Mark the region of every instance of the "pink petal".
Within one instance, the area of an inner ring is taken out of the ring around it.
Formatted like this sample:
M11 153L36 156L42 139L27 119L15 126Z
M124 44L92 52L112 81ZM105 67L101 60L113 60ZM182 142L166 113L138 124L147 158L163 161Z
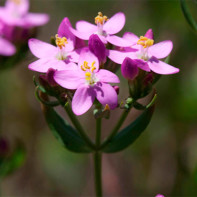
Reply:
M51 68L58 70L65 70L67 68L67 64L63 61L62 60L58 60L54 58L48 59L50 58L42 58L44 59L40 59L32 63L28 66L29 69L35 71L43 73L46 73L50 67Z
M14 45L5 39L1 38L0 39L0 55L6 56L10 56L15 54L16 53L16 49Z
M103 82L114 83L120 83L120 81L118 77L113 73L109 71L104 69L100 69L96 74L96 75L99 80L99 81Z
M152 29L150 29L145 33L144 37L154 40L154 35Z
M121 66L121 72L123 76L127 79L133 80L138 74L138 67L136 61L129 58L125 58Z
M147 62L141 59L135 59L135 63L136 62L138 67L141 69L146 71L149 72L151 71Z
M148 64L151 70L156 73L165 75L170 74L174 74L179 72L179 69L168 64L164 62L160 61L153 57L154 58L151 58L148 62Z
M73 68L73 70L68 70L56 71L54 75L54 79L56 82L57 83L61 86L68 89L77 89L81 84L85 84L85 73L83 76L80 71L79 73L77 68Z
M78 21L76 24L76 29L80 32L92 32L93 33L97 31L97 26L90 23L86 21L81 20L82 21Z
M79 61L80 54L82 50L83 49L76 49L76 50L68 53L68 56L70 56L70 61L78 63Z
M61 37L66 37L68 41L68 44L66 44L66 50L68 51L72 51L74 49L75 41L75 35L74 37L73 33L70 32L69 27L71 27L72 26L68 18L66 17L65 17L60 24L58 30L58 35Z
M101 104L105 106L107 104L109 105L110 109L113 109L117 107L118 103L118 97L116 92L112 86L106 83L104 83L98 82L94 87L94 88L96 92L96 97Z
M33 13L27 13L29 14L25 15L24 19L25 23L28 27L32 27L45 25L49 20L49 15L45 14Z
M107 41L116 46L124 47L128 47L132 45L134 43L131 43L124 39L120 37L113 35L111 36L107 36Z
M14 12L18 12L21 16L26 14L28 12L29 8L29 0L20 0L22 1L18 4L17 4L13 1L7 0L5 4L5 8L11 12L9 13L16 11Z
M123 36L124 40L125 38L130 44L131 42L130 46L134 44L136 44L139 39L139 37L134 34L130 32L125 32Z
M148 50L149 56L153 56L159 59L161 59L167 57L170 53L172 51L173 45L172 41L168 40L167 41L163 41L153 45L151 47L150 46Z
M83 85L76 90L76 91L73 98L72 103L72 108L73 112L77 115L81 115L88 111L91 107L92 106L95 99L95 93L92 87L87 86Z
M84 61L88 62L88 66L91 66L92 63L95 62L94 66L96 67L95 73L99 68L99 61L97 57L87 48L84 48L80 54L80 56L78 65L80 68L82 64L83 66L84 62Z
M109 60L110 59L114 62L118 64L122 64L122 63L126 57L130 57L132 59L136 59L137 57L135 52L122 52L114 50L109 50L108 53Z
M84 40L88 40L90 36L91 35L95 32L81 32L76 30L71 27L69 27L69 30L77 37Z
M57 47L56 47L52 45L36 39L32 38L33 39L29 39L28 44L31 51L33 55L34 55L39 58L42 58L55 57L55 56L58 51Z
M122 30L122 28L123 28L125 24L125 19L126 21L124 13L120 12L118 13L117 13L114 15L104 24L103 29L103 30L107 32L107 34L115 34Z

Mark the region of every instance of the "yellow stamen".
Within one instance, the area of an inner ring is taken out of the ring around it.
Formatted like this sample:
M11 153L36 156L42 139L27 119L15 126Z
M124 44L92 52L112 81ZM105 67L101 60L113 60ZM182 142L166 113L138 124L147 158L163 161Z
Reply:
M66 37L62 37L62 38L58 36L58 34L55 35L56 39L56 45L61 49L66 46L64 45L68 43L68 42Z
M18 5L22 4L21 3L21 0L9 0L12 2Z
M84 65L81 65L81 69L84 71L86 71L86 69L82 66Z
M105 111L110 111L110 108L108 104L106 104L104 110Z
M142 45L144 49L145 48L152 46L154 44L154 40L150 39L146 38L148 37L140 36L140 38L137 43L138 45Z
M85 74L86 80L90 81L91 79L91 73L90 72L86 72Z
M100 12L98 12L98 14L95 18L95 22L96 24L100 24L103 25L108 19L108 17L104 15L103 17L103 14Z

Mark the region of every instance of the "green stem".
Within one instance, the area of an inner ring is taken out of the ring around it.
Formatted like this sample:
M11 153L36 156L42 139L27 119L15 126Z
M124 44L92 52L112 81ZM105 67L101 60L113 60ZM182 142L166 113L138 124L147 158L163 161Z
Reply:
M102 172L101 168L102 169L101 165L102 159L102 154L98 152L95 152L94 155L94 165L95 169L94 167L95 177L95 187L96 197L102 197L102 181L101 170Z
M117 133L121 127L128 115L132 107L131 105L130 108L126 110L125 109L121 116L119 120L110 134L107 138L101 145L99 149L101 150L102 149L106 146Z
M78 120L72 111L72 109L71 109L69 104L67 103L64 107L71 121L81 136L87 144L90 147L94 149L96 149L96 146L95 145L90 139L85 132L83 128Z
M98 118L96 121L96 137L95 141L97 149L100 145L101 141L101 130L102 118Z

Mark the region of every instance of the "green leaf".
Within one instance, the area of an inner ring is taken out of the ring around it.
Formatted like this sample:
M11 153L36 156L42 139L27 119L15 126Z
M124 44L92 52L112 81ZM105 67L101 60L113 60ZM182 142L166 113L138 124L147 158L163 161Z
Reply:
M186 1L184 0L180 0L182 12L183 12L184 16L191 28L195 31L197 31L197 24L195 20L193 18L191 14L187 5L186 6Z
M25 160L26 152L22 143L19 142L13 153L7 158L1 158L0 169L0 177L5 177L10 174L14 172L16 170L23 164Z
M42 105L44 114L49 127L53 133L56 138L69 150L73 152L80 153L88 153L92 152L92 149L89 148L84 141L76 131L75 129L70 126L67 122L60 117L52 107L49 107L45 105Z
M135 142L135 141L147 127L151 119L152 115L154 111L154 105L148 108L133 122L125 128L118 133L117 134L117 135L113 137L110 141L101 151L107 153L114 153L122 150L126 148L130 145Z

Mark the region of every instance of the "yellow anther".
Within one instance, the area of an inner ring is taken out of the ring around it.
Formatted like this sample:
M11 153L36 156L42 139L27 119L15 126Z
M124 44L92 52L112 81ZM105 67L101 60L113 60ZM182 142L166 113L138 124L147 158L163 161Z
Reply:
M12 2L18 5L21 4L21 0L9 0Z
M110 108L108 104L106 104L104 110L105 111L110 111Z
M91 79L91 73L90 72L86 72L85 74L86 80L90 81Z
M62 38L58 36L58 34L55 35L56 41L56 45L61 49L66 46L64 45L68 43L68 42L66 37L62 37Z
M145 48L152 46L154 44L154 40L148 38L143 36L140 36L140 38L137 43L138 45L142 45L144 49Z
M82 66L84 65L81 65L81 69L84 71L86 71L86 69Z
M95 18L95 22L96 24L100 24L103 25L108 19L108 17L104 15L103 17L103 14L100 12L98 12L98 14Z

